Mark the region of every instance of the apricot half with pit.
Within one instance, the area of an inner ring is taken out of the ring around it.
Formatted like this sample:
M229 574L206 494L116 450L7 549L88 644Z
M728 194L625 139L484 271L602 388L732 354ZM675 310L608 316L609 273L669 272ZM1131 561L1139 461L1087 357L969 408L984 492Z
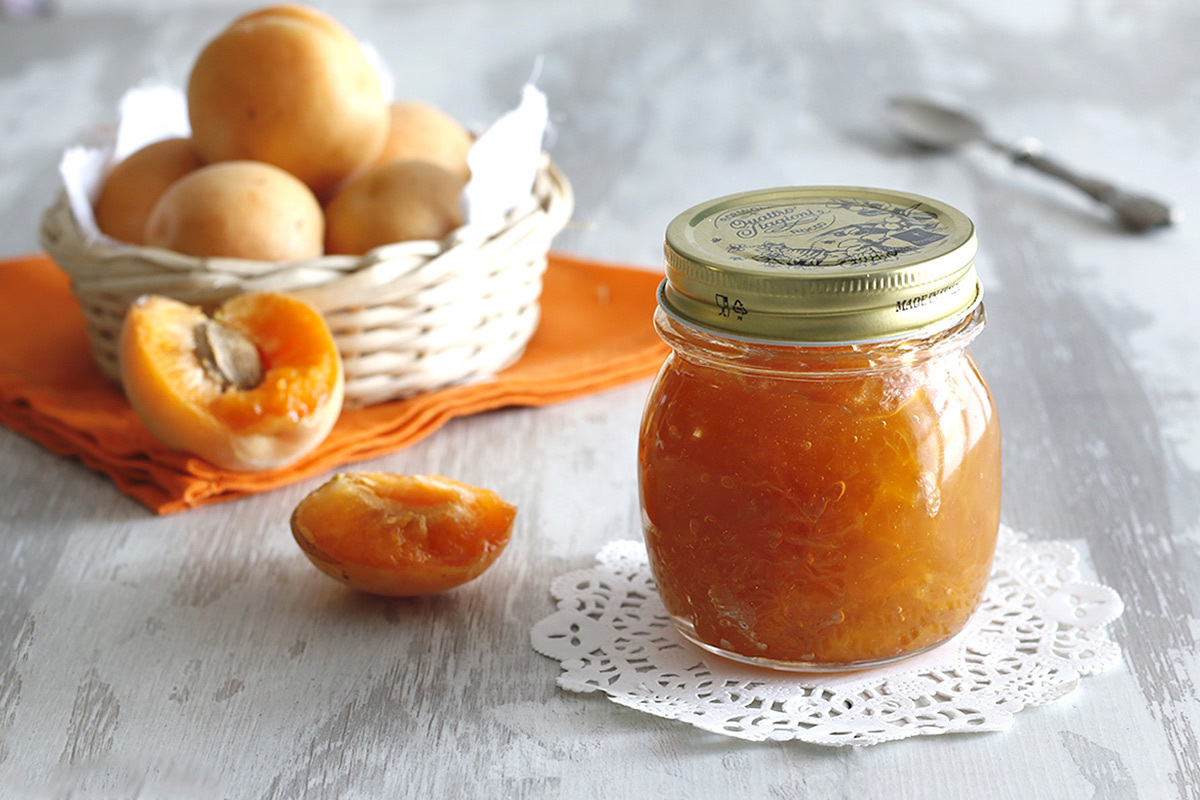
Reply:
M247 293L230 298L209 318L202 309L162 296L143 296L131 306L124 321L119 346L119 365L122 384L130 404L151 433L168 447L193 453L221 468L246 472L282 467L309 453L325 439L339 417L344 397L344 375L336 344L320 312L297 298L282 293Z
M404 475L377 473L341 473L303 499L292 514L291 526L294 537L308 558L324 573L352 587L373 594L396 597L429 595L459 586L479 576L493 564L510 540L516 509L492 491L436 475Z

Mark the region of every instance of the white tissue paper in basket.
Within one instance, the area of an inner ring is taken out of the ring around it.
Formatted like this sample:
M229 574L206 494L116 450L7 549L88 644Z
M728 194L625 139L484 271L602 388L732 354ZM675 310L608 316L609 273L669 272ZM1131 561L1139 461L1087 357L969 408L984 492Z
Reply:
M111 167L142 147L159 140L190 135L185 96L179 88L166 85L145 85L127 91L120 103L120 115L115 137L110 137L103 145L79 145L66 149L60 163L60 172L73 214L86 240L118 246L122 244L102 234L96 224L92 206ZM466 222L500 225L505 215L529 198L538 169L543 138L548 118L548 105L545 95L532 84L525 84L520 105L499 119L477 138L468 155L472 176L460 200Z
M99 145L79 145L66 149L60 163L59 170L72 212L86 240L121 244L101 233L96 225L93 207L105 177L112 166L148 144L164 139L189 136L190 132L184 95L178 88L165 85L145 85L126 91L119 104L119 120L115 134Z
M533 85L526 84L518 107L504 115L475 140L467 156L471 177L460 200L464 217L469 223L498 228L506 213L519 205L530 196L540 160L543 136L548 122L548 104L545 95Z

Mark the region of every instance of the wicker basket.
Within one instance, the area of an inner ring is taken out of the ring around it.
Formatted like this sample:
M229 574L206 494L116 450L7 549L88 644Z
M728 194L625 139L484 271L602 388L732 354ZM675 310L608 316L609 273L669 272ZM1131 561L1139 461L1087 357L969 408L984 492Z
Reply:
M41 245L71 277L73 291L82 306L93 355L106 377L118 380L117 343L126 308L141 294L161 294L210 309L232 295L252 291L284 291L304 298L323 313L338 344L345 367L347 405L369 405L459 383L485 379L519 358L538 323L541 281L551 240L564 227L574 207L570 183L544 155L528 202L511 212L499 228L463 225L443 241L416 241L383 246L361 256L327 256L307 261L280 264L233 259L193 258L159 248L120 246L86 240L63 192L42 218Z

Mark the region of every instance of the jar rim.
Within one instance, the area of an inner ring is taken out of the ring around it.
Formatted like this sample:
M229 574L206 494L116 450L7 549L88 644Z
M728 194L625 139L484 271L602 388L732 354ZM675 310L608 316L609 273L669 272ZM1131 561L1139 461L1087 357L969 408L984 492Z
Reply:
M749 344L819 348L867 346L892 342L903 339L917 340L927 338L954 327L975 313L983 304L983 285L977 281L975 286L976 290L970 304L951 316L940 318L922 328L912 329L875 337L830 339L813 338L806 339L757 336L739 331L732 331L708 325L691 317L678 313L666 297L670 289L668 280L664 279L659 285L656 293L659 308L669 317L677 322L724 338Z
M977 244L973 222L960 211L942 202L906 192L854 186L815 186L766 189L729 195L700 204L678 215L667 227L664 245L666 277L658 298L664 309L684 321L721 333L750 340L807 343L838 343L880 341L912 335L964 318L981 301L982 291L974 263Z

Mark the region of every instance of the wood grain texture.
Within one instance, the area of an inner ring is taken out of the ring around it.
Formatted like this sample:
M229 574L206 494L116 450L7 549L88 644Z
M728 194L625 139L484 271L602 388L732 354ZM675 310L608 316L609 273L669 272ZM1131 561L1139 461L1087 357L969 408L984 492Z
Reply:
M1053 800L1200 799L1200 325L1197 221L1147 237L1120 233L1091 202L979 149L941 157L904 148L881 125L880 104L892 92L924 92L979 110L1002 138L1034 133L1071 164L1177 200L1193 217L1200 206L1200 6L1182 2L794 2L591 3L581 0L321 4L376 47L394 71L398 95L434 102L473 125L510 108L537 63L555 123L549 149L576 189L575 223L555 243L564 251L658 268L664 225L683 208L722 193L793 183L881 185L936 196L962 208L978 225L989 326L973 349L996 394L1004 430L1004 521L1036 538L1069 540L1083 552L1086 572L1121 592L1128 609L1113 629L1125 662L1053 705L1020 713L1011 732L923 738L858 750L737 742L556 688L557 664L529 648L529 627L551 612L550 579L588 565L605 542L640 535L634 455L646 382L545 409L508 409L454 422L413 448L359 465L364 469L439 473L490 487L520 508L512 545L482 579L439 597L391 601L353 595L311 568L286 529L289 511L320 479L252 498L157 519L88 470L0 429L0 794L6 797L267 798L397 797L564 798L708 797ZM50 20L0 20L0 257L36 250L38 218L55 194L59 152L90 125L110 120L122 90L152 75L181 84L199 47L249 2L196 1L167 9L149 0L65 0Z

